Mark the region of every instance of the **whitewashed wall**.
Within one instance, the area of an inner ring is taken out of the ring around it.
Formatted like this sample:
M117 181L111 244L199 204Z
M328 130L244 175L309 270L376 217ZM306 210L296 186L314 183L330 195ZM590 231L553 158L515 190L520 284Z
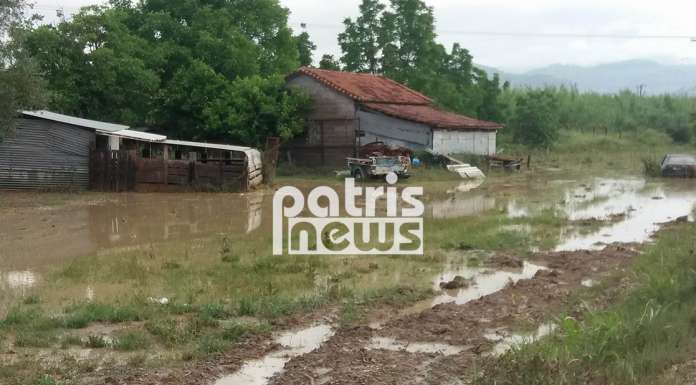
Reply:
M496 153L496 131L460 131L434 130L433 135L433 150L438 153L447 154L466 153L482 155L492 155Z

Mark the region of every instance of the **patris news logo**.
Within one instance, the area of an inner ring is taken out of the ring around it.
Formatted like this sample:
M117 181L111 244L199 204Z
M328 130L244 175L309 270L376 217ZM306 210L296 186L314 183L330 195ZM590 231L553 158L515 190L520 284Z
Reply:
M297 187L285 186L276 191L273 200L273 255L292 254L311 255L402 254L423 254L423 220L424 204L417 198L423 195L423 187L404 187L399 194L397 187L356 187L354 179L350 178L345 180L343 200L339 198L340 194L330 187L322 186L314 188L305 196ZM380 212L382 216L377 217L377 206L385 203ZM391 184L396 183L395 178L387 181Z

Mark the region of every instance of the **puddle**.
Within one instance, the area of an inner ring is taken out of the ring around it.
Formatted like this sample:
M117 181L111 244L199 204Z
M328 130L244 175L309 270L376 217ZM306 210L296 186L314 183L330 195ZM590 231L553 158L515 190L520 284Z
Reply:
M586 280L582 280L581 283L582 286L590 288L596 285L597 282L595 280L591 279L584 279Z
M443 219L465 217L476 215L496 208L496 198L483 194L458 196L457 194L452 194L446 198L434 199L427 202L425 215L430 218Z
M453 280L457 276L461 276L472 281L469 287L457 290L445 291L432 300L431 307L440 304L453 302L459 305L481 298L499 291L506 287L510 283L515 283L520 280L533 278L538 271L547 269L545 267L533 264L525 261L521 269L503 270L493 270L486 268L472 268L466 267L441 273L434 282L433 286L434 290L440 290L439 283Z
M36 284L38 279L38 275L31 271L12 271L5 273L0 273L0 287L5 286L10 289L17 290L22 290L32 288Z
M556 247L556 251L568 251L602 249L605 245L617 242L624 243L642 243L650 240L661 224L683 216L691 216L696 204L696 192L693 188L680 190L671 185L647 185L644 180L615 180L597 179L593 184L569 190L566 194L565 203L562 208L570 220L621 218L586 235L568 232L563 235L560 244Z
M518 347L524 344L532 343L552 333L557 329L557 325L552 323L542 324L534 333L524 334L510 334L498 331L494 332L490 332L484 335L485 338L496 343L489 354L497 356L502 354L515 347Z
M442 354L446 356L451 355L455 355L465 350L465 348L441 343L423 343L401 342L392 338L382 337L373 337L366 348L369 350L379 350L402 351L406 351L410 353L438 354Z
M422 312L437 305L447 303L454 303L458 305L462 305L467 303L495 293L505 288L508 284L517 282L521 280L533 278L538 271L548 268L524 261L522 268L516 269L495 270L482 267L460 267L447 270L437 275L432 282L433 290L442 293L431 299L421 301L399 312L398 317L401 317ZM456 276L460 276L469 281L469 285L463 289L441 290L440 283L452 281ZM369 324L370 328L378 330L382 328L382 321L376 321Z
M239 371L231 375L223 377L214 383L216 385L263 385L268 383L272 377L283 371L285 364L293 358L310 352L318 348L332 336L334 332L329 325L322 324L313 326L299 331L280 334L274 341L282 346L281 350L269 353L261 359L250 361L244 364Z
M460 192L458 193L468 192L473 190L481 186L486 180L482 178L478 178L476 179L470 179L462 182L452 189L447 190L447 193L455 193Z

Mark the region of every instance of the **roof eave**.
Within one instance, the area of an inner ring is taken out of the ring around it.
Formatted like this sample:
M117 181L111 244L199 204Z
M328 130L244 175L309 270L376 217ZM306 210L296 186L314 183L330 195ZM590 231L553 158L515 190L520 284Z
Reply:
M497 131L505 127L503 126L447 126L437 125L432 128L442 130L465 131Z

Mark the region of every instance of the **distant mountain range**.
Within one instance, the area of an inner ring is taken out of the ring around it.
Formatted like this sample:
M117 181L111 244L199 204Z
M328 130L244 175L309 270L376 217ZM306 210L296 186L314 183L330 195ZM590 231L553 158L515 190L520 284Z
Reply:
M593 91L603 93L613 93L626 89L636 91L642 84L644 91L648 94L683 94L696 95L696 65L669 65L647 60L631 60L590 66L565 65L556 64L522 73L510 73L501 71L495 68L477 65L491 74L499 73L502 79L510 82L512 87L531 87L535 88L547 86L576 85L580 91Z

